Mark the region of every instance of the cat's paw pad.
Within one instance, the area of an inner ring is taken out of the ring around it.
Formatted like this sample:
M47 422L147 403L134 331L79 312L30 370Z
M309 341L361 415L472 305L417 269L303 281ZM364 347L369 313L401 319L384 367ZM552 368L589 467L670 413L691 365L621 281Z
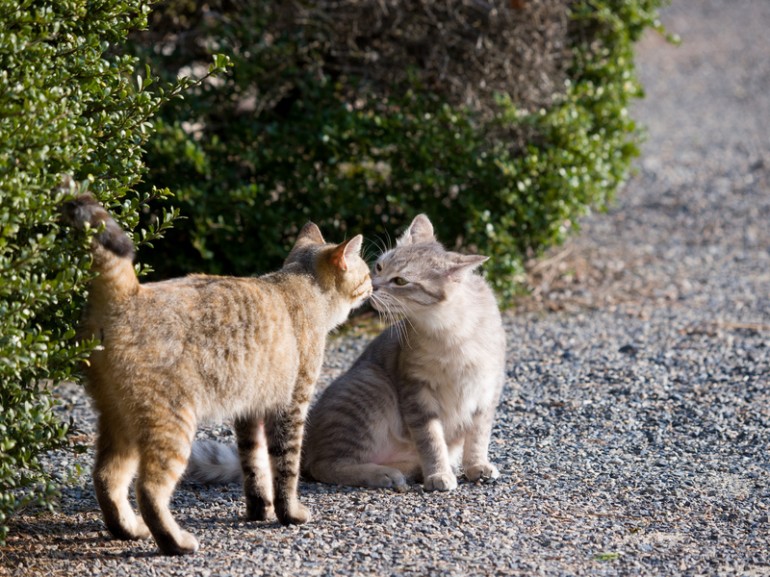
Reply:
M486 462L469 466L465 468L464 472L467 479L472 482L480 481L484 482L497 479L500 475L499 471L493 464Z
M424 483L424 489L427 491L450 491L457 488L457 477L452 473L437 473L426 477Z
M276 514L280 523L283 525L297 525L306 523L310 518L310 513L309 509L299 502L295 502L285 510L276 509Z

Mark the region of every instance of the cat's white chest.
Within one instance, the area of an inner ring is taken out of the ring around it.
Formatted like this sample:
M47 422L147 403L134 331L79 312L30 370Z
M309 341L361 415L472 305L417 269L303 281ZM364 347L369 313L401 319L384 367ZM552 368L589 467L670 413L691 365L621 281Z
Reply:
M423 400L430 409L439 415L447 433L467 427L474 413L489 406L494 401L499 380L498 368L499 364L496 359L490 358L487 351L477 344L469 343L449 353L447 347L437 343L424 343L420 351L413 351L416 363L411 364L410 370L417 379L426 385L422 394Z

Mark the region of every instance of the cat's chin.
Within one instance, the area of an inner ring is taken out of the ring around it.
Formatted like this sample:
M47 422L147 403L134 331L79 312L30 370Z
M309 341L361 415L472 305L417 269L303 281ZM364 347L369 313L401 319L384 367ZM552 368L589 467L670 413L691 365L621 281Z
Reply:
M363 306L365 303L370 302L370 295L366 295L356 300L351 307L351 310L355 310Z

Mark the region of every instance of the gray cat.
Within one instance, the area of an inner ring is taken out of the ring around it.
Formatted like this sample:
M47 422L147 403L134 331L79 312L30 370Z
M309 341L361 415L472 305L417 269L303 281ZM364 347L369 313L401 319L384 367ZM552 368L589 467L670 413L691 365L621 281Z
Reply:
M465 255L445 250L434 236L432 224L425 215L419 215L397 242L397 246L381 255L374 266L372 305L389 319L401 318L373 341L353 366L324 391L309 413L303 449L302 468L304 476L326 483L405 490L410 482L422 480L426 490L451 490L457 487L456 469L460 466L467 480L496 479L500 474L487 455L494 415L504 381L505 335L495 298L489 286L474 270L488 258L476 255ZM236 480L241 472L233 448L225 451L222 445L196 444L187 477L202 482Z

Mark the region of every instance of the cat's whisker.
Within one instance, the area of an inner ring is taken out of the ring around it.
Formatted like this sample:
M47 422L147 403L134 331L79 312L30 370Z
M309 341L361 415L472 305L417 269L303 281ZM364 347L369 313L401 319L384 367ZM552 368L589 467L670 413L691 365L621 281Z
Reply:
M367 239L363 242L365 243L363 249L362 253L362 257L367 263L372 261L376 259L376 258L381 252L379 244L376 240L371 240Z
M376 254L375 259L382 255L390 250L390 241L387 242L379 236L369 242L376 250Z
M386 239L387 240L382 240L383 246L383 251L381 252L387 252L393 248L393 242L391 237L390 236L389 232L385 231Z
M390 303L388 301L388 295L384 295L376 293L372 293L371 300L377 305L376 309L379 315L381 321L385 323L389 326L395 324L398 319L391 309Z
M382 307L381 318L384 316L392 330L396 332L398 339L401 344L411 348L409 341L409 332L407 329L407 322L414 331L414 326L410 318L412 311L408 305L396 299L390 294L385 293L383 294L376 294L372 297L376 297L375 302ZM398 307L398 312L393 311L394 305Z
M409 332L407 329L407 323L411 327L413 332L416 332L416 329L411 319L413 316L413 310L409 305L405 303L401 303L401 306L406 309L406 313L402 314L403 322L399 323L403 334L403 342L407 347L411 348L409 341Z
M376 305L375 309L378 313L381 322L383 322L387 324L391 324L391 317L388 304L385 298L380 294L373 292L370 299L374 305Z
M409 340L409 334L406 327L405 323L398 323L399 331L399 341L407 348L412 349L411 344Z

